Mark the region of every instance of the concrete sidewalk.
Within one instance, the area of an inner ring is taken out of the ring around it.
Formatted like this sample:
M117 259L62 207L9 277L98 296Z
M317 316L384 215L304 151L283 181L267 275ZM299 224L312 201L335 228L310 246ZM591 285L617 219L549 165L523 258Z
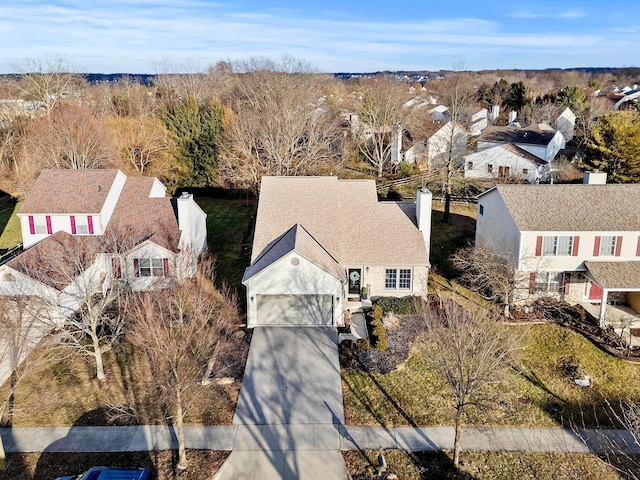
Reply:
M453 449L454 427L428 427L424 428L402 427L391 428L321 424L294 424L290 425L237 425L202 427L185 427L186 448L251 452L281 452L374 449L395 449L411 451L436 451ZM30 427L0 428L0 435L7 452L97 452L142 451L177 449L177 441L173 427L153 426L97 427ZM553 428L463 427L462 446L463 451L515 451L561 453L604 453L614 441L625 452L640 454L640 448L627 430L581 429L576 432L569 429Z

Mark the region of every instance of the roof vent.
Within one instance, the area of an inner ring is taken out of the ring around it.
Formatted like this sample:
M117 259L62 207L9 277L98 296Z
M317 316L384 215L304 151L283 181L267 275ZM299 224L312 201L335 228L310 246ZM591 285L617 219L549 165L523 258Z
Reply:
M602 185L606 184L607 178L607 172L602 172L598 170L594 170L592 171L588 171L584 172L583 184L594 185Z
M180 198L189 198L190 194L188 192L184 191L181 195Z

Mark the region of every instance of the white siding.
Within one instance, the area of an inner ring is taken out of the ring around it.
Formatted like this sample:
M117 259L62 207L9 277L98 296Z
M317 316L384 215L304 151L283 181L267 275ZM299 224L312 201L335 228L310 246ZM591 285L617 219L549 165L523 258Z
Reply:
M478 210L475 241L475 245L488 245L495 251L507 255L512 255L517 258L520 251L520 233L516 225L506 207L498 191L495 189L481 196L478 200Z
M464 174L466 178L477 178L488 179L497 178L499 173L499 167L508 167L510 177L524 179L533 184L539 182L541 174L539 167L536 163L501 147L500 146L482 150L475 153L465 156ZM492 172L487 171L490 164L492 167ZM469 168L470 161L473 168Z

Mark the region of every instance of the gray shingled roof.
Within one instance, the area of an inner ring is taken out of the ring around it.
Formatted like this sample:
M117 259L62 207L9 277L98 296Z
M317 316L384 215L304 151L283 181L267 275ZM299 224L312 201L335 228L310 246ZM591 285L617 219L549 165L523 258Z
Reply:
M74 170L61 170L54 169L42 171L25 200L20 210L20 214L96 214L100 212L118 172L118 169Z
M301 224L296 224L283 235L269 244L264 250L259 257L255 259L245 273L243 281L255 275L264 269L289 253L294 251L300 255L342 281L346 281L345 271L339 264L337 260L329 254L307 230Z
M595 185L576 184L566 185L510 185L504 184L495 187L481 194L478 198L495 191L501 196L514 221L521 231L601 231L605 232L622 231L640 231L640 184L617 184Z
M549 144L553 138L556 132L554 131L542 130L536 127L525 128L495 127L489 127L483 131L481 135L477 138L479 142L488 142L509 143L520 144L541 145L545 146Z
M607 289L619 290L634 289L640 289L640 262L635 261L615 262L600 262L586 261L585 265L593 278L602 288Z
M342 264L383 264L428 265L428 254L422 235L415 226L415 205L392 202L378 202L374 180L341 180L331 177L263 177L261 187L252 255L252 264L271 243L297 224L303 225L328 253Z

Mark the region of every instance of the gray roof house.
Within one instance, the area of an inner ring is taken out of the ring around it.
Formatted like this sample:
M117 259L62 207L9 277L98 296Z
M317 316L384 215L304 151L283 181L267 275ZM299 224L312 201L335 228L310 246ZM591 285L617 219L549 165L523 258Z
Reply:
M508 144L512 144L534 155L548 163L552 161L560 150L566 147L566 140L561 132L552 129L546 126L534 126L526 128L502 127L488 127L478 138L478 151L500 145Z
M392 296L425 295L429 265L428 257L431 214L431 192L422 189L415 203L378 201L374 180L342 180L330 177L262 177L251 262L244 275L243 282L247 290L247 326L252 327L263 325L342 325L347 302L358 304L365 288L368 296Z

